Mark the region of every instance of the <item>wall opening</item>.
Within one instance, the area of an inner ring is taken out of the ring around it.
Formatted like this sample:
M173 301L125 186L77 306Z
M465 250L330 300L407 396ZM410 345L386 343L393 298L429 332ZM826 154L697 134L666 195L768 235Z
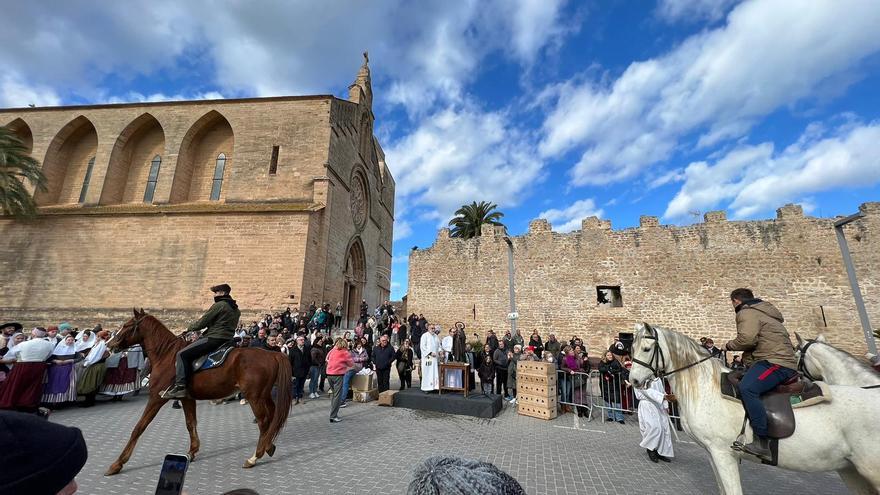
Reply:
M161 164L161 157L157 154L151 162L150 171L149 171L147 184L145 190L143 201L145 203L152 203L155 191Z
M271 161L270 159L269 174L274 176L277 172L278 158L279 156L280 146L272 146Z
M620 286L596 286L597 294L597 305L608 307L622 307L623 305Z

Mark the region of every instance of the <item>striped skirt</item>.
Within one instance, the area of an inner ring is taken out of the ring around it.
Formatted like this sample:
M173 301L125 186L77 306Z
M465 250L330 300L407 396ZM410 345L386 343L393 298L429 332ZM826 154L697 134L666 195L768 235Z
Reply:
M58 365L53 365L49 367L47 381L43 389L42 402L52 404L68 402L75 402L77 397L76 376L73 363Z

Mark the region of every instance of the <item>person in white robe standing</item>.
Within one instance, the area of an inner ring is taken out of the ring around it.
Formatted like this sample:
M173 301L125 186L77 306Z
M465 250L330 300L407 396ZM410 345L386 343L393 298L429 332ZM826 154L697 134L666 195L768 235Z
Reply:
M437 335L439 331L439 327L435 327L433 331L425 332L421 337L420 342L420 346L422 354L421 365L421 379L420 386L422 391L427 392L439 389L439 369L440 341Z
M649 459L656 464L658 461L671 462L670 458L674 457L670 423L667 411L668 405L668 400L674 400L674 396L666 394L662 380L654 378L645 389L635 388L635 397L639 400L638 411L639 426L642 437L640 446L646 449Z

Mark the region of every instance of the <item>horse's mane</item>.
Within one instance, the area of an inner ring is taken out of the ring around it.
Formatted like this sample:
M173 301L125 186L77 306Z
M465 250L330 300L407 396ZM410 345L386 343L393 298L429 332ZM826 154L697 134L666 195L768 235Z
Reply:
M144 318L141 323L145 330L156 337L154 352L157 358L163 356L172 351L176 352L183 342L179 337L174 335L159 319L150 314L145 314Z
M826 349L833 354L835 358L854 373L867 373L871 375L876 375L877 373L871 366L844 350L838 348L825 341L814 340L813 347L820 343L820 348Z

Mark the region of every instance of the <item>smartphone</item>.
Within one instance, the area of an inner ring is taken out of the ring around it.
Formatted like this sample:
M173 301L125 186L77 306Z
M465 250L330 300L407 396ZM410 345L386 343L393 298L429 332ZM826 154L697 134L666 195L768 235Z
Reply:
M180 495L182 492L186 472L190 461L188 456L183 454L169 454L165 456L157 486L155 495Z

